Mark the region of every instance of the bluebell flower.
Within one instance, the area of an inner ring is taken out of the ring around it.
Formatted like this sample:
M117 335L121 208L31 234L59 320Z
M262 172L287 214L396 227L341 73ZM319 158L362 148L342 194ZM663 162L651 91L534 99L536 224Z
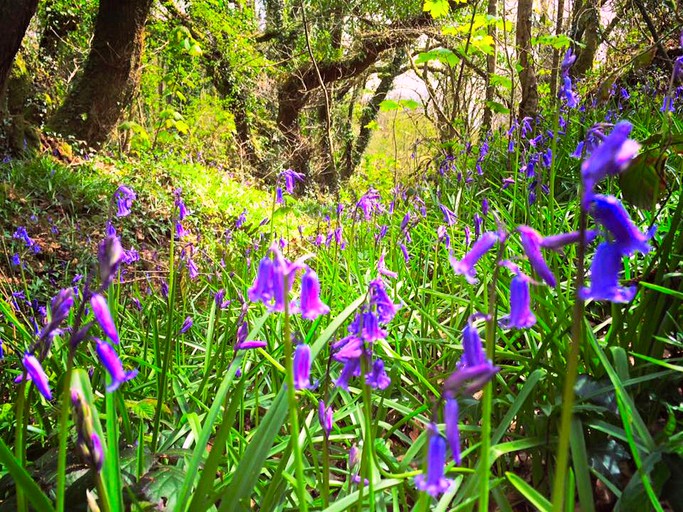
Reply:
M371 388L376 389L384 390L390 385L391 381L385 370L384 363L382 359L378 358L374 361L371 373L366 375L366 382Z
M248 210L244 209L237 218L235 224L235 229L239 229L243 226L246 221L247 211Z
M18 253L15 253L11 258L11 264L14 266L20 266L21 264L21 259Z
M566 53L561 64L561 76L563 77L568 75L569 70L576 60L578 56L576 56L571 48L569 48Z
M635 295L636 291L636 286L624 287L619 287L619 273L622 268L622 259L623 253L621 248L616 244L607 242L603 242L598 247L592 263L590 271L591 279L591 284L589 288L584 287L579 292L579 297L583 300L592 299L598 301L608 301L618 303L627 303L631 301Z
M109 310L106 299L101 294L94 294L90 301L92 310L95 318L105 334L114 344L119 344L119 338L114 321Z
M349 381L352 377L356 377L360 375L360 358L356 359L348 359L345 363L341 373L339 377L335 381L336 386L345 390L348 391L348 385Z
M112 382L106 388L106 392L114 392L123 383L134 378L138 373L137 369L127 372L124 371L123 366L115 350L108 343L96 338L96 350L101 363L110 375Z
M329 436L331 432L333 424L333 412L332 408L327 406L323 400L319 400L318 409L318 418L322 429L326 436Z
M375 279L369 283L369 299L370 305L375 307L377 314L378 322L385 324L389 323L395 316L400 306L399 304L395 304L389 297L387 293L383 282L379 279Z
M460 261L451 256L448 258L456 274L463 275L471 285L477 283L475 265L481 258L485 254L499 241L499 235L494 232L486 232L474 243L471 249Z
M468 321L463 331L463 353L456 367L456 371L448 377L444 383L444 389L448 396L452 397L459 393L471 394L477 391L491 379L500 369L493 365L491 361L487 359L483 351L482 342L477 329L473 324L473 320L478 315L473 315Z
M136 199L136 195L134 191L127 187L122 184L116 191L114 195L117 205L117 216L120 217L128 216L131 212L132 202Z
M432 496L437 497L449 489L453 481L445 477L444 473L446 458L446 451L447 447L446 442L440 434L435 424L431 424L428 428L429 435L426 473L415 476L415 484L418 490L426 492Z
M277 188L276 186L276 198L275 200L277 204L283 204L284 202L283 193L282 188L278 186Z
M444 417L446 438L451 450L455 464L460 466L461 462L460 441L459 424L459 406L457 400L453 397L448 396L445 401L443 413Z
M411 216L409 212L407 212L404 216L401 223L400 228L401 231L404 231L406 229L410 222L411 218Z
M562 233L543 237L540 241L540 247L556 251L561 250L564 246L580 242L580 231L574 231L572 232ZM586 230L584 236L586 245L590 243L598 236L598 230Z
M439 204L439 206L442 212L444 217L444 221L446 222L448 226L455 224L457 217L455 213L443 204Z
M383 251L378 259L377 268L379 274L388 277L393 278L397 278L398 274L388 269L386 265L385 258L386 253Z
M573 91L571 78L569 76L565 76L562 80L562 85L560 90L560 94L562 98L566 101L567 107L572 109L578 107L578 98L575 92Z
M178 220L182 221L187 217L188 213L186 206L182 199L182 188L178 188L174 190L175 201L173 202L178 209Z
M311 268L307 267L301 282L301 288L300 309L302 317L309 320L314 320L319 316L329 313L329 307L320 300L320 285L317 274Z
M99 437L96 432L91 432L90 437L90 446L92 449L90 454L92 458L95 468L98 472L102 470L104 459L104 452L101 441Z
M187 316L182 325L180 329L178 334L181 335L187 332L193 325L193 320L191 316Z
M532 267L541 278L551 287L555 287L557 283L555 277L543 258L541 251L541 245L543 238L539 233L529 226L522 225L518 227L523 248Z
M637 251L644 254L650 252L650 247L648 242L654 234L654 228L646 233L642 233L635 225L632 221L628 213L620 201L616 198L612 196L594 195L592 199L593 210L593 214L597 222L603 226L610 234L623 255L630 255Z
M28 380L33 382L40 393L48 400L52 400L52 395L48 379L39 361L33 354L26 352L22 359L22 363L26 371L27 379ZM19 375L15 381L16 382L21 382L23 375Z
M508 328L524 329L533 326L536 322L536 318L530 308L530 281L529 277L520 272L511 280L510 293L510 314L500 320L501 325Z
M260 261L255 280L252 286L247 293L248 297L251 302L259 302L268 303L274 296L274 286L273 273L274 265L272 259L265 257Z
M382 212L381 197L378 191L372 188L370 188L360 199L356 204L356 208L362 211L366 220L370 220L373 214Z
M296 347L293 359L294 386L296 390L307 389L312 387L310 380L311 358L311 354L310 347L305 344L299 344Z
M98 257L101 283L102 289L106 289L110 285L114 278L120 264L123 258L123 249L117 236L108 236L98 245Z
M304 182L304 175L295 171L291 169L287 169L280 174L284 179L286 191L291 195L294 191L296 182Z
M605 177L616 175L623 171L640 150L640 144L629 138L633 126L625 120L617 124L609 135L605 137L601 145L594 148L587 159L582 164L581 169L585 190L584 207L586 207L592 196L594 186Z
M405 263L408 264L410 260L410 255L408 250L405 244L403 243L399 243L399 247L402 253L404 260Z

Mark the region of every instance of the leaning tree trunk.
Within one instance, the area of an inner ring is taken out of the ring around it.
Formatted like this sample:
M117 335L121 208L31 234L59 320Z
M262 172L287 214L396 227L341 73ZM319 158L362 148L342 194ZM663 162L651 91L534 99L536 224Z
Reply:
M531 38L532 14L533 0L519 0L518 5L516 33L516 44L519 55L519 63L522 69L519 74L522 95L519 108L519 114L520 118L529 117L535 117L538 111L538 104L539 100L537 86L537 79L534 68L532 56Z
M30 21L36 11L38 0L0 0L0 91L4 91L5 86L15 57L18 51Z
M373 130L371 125L377 119L382 101L384 101L401 69L401 65L405 57L405 51L400 48L395 50L391 61L385 69L379 75L381 81L367 105L363 108L360 119L360 129L359 134L352 151L351 158L343 172L343 179L349 179L360 163L363 155L369 144Z
M63 104L55 114L50 123L52 128L64 135L71 135L93 146L99 146L105 141L118 122L123 112L130 103L139 81L141 57L144 38L144 26L154 0L100 0L91 49L83 72L72 88Z

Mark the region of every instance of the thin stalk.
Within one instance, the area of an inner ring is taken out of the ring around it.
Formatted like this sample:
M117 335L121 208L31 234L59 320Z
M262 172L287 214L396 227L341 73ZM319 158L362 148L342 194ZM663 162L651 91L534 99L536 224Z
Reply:
M59 438L58 459L56 489L56 498L57 512L64 512L65 502L64 504L65 495L66 473L67 442L69 433L68 428L68 421L71 410L70 405L71 399L70 386L73 367L73 352L70 348L67 363L62 392L61 405L61 409L59 421Z
M330 467L329 444L329 440L328 436L325 431L323 434L323 451L322 455L323 469L323 486L321 492L322 497L323 501L323 507L324 509L328 508L329 504L329 490L330 482L329 477Z
M479 493L478 509L482 511L489 511L490 481L490 460L491 428L493 405L492 401L493 393L493 385L490 380L483 388L480 460ZM486 298L488 315L486 325L486 331L485 346L487 357L490 361L495 361L495 338L497 295L496 288L500 267L499 263L502 259L506 245L502 241L499 245L496 262Z
M291 337L290 326L289 295L289 275L284 275L284 325L283 329L285 356L286 386L287 392L290 422L290 429L291 447L294 457L296 477L296 485L299 502L299 510L305 512L309 509L306 498L306 483L304 477L304 470L302 454L299 445L299 429L298 406L294 384L293 363L293 349Z
M361 465L359 489L358 510L365 510L362 505L363 492L365 485L365 479L367 479L369 506L367 509L371 512L375 511L374 472L374 460L373 455L374 445L372 419L372 401L371 388L366 382L366 376L369 372L369 362L366 357L361 357L361 376L363 393L364 417L364 438Z
M98 491L99 498L99 502L98 504L101 512L110 512L111 510L107 488L102 477L101 471L96 471L96 483Z
M583 338L584 301L578 297L578 292L583 285L585 270L584 266L585 252L585 235L587 224L587 213L582 207L579 221L580 239L577 250L577 270L575 283L576 297L573 310L572 336L569 356L567 362L566 375L563 394L555 477L553 487L552 498L553 512L562 512L564 506L565 486L567 478L571 424L575 397L574 389L577 375L580 350ZM579 192L580 201L583 197L583 186Z
M25 437L24 418L26 399L26 373L24 370L23 378L18 389L18 396L16 418L15 447L15 457L21 466L25 468ZM18 512L28 511L27 502L22 487L16 482L16 492L17 508Z
M175 288L174 257L174 237L172 234L170 244L169 276L168 283L168 307L166 331L166 344L163 365L161 374L159 378L158 397L155 412L153 427L153 433L151 445L151 452L155 453L158 443L161 417L167 382L167 377L170 371L171 356L173 349L173 325Z

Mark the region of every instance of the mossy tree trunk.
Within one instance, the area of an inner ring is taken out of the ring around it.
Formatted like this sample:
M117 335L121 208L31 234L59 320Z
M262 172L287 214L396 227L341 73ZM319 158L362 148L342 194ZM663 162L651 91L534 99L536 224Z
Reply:
M35 13L38 4L38 0L0 0L0 91L4 91L14 59L20 47L30 21Z
M102 144L116 126L124 111L130 103L139 81L141 57L144 39L144 27L154 0L100 0L91 49L83 71L69 92L67 97L50 122L52 128L63 135L71 135L95 147Z

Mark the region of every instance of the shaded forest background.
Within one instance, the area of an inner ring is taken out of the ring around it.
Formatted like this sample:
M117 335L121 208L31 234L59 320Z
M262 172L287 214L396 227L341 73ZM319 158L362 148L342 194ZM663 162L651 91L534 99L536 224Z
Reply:
M267 0L260 2L118 0L3 1L0 23L0 78L3 122L0 145L7 156L43 149L67 158L104 147L124 154L175 153L181 158L201 159L266 181L288 167L314 178L305 182L334 191L358 169L383 112L410 119L403 127L434 156L449 155L456 146L478 141L492 130L505 130L515 118L534 117L557 98L559 62L569 47L579 56L571 71L582 92L601 102L617 83L642 82L665 83L678 53L678 36L683 14L677 2L653 0L461 1L364 2ZM413 88L415 92L399 97L391 90Z

